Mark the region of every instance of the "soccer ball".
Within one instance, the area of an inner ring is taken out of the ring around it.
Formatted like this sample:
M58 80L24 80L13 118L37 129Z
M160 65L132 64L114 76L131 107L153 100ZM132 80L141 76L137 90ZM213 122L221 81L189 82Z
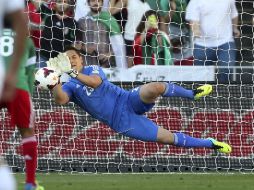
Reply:
M35 86L36 86L40 89L46 90L50 90L55 86L57 85L59 81L59 77L55 70L49 67L43 67L38 70L35 75Z

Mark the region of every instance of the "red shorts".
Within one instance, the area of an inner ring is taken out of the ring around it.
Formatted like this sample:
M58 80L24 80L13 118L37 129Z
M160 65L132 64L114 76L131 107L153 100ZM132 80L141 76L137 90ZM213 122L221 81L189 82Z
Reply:
M16 126L20 128L33 128L34 124L34 114L32 102L30 96L30 95L27 91L20 89L16 89L16 93L14 98L13 101L9 102L1 102L0 104L0 108L7 108L11 116L11 124L12 126Z

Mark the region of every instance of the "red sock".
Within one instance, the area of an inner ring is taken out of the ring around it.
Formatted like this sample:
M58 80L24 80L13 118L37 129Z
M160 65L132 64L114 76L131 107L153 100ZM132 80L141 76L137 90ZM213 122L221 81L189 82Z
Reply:
M22 141L23 149L23 155L25 160L26 168L26 183L31 183L35 185L35 176L37 165L37 144L36 137L34 136L26 138L25 137Z

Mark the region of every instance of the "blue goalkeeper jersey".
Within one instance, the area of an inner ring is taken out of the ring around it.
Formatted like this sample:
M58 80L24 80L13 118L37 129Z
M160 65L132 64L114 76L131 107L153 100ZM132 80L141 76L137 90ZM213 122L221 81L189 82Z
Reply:
M67 93L71 101L78 105L93 117L98 120L112 127L118 125L120 119L121 113L122 108L124 103L128 98L129 92L111 83L107 80L106 76L100 67L96 66L85 66L81 73L88 75L93 75L95 74L101 76L102 82L98 87L94 89L85 85L78 80L74 78L72 78L62 86L63 91Z

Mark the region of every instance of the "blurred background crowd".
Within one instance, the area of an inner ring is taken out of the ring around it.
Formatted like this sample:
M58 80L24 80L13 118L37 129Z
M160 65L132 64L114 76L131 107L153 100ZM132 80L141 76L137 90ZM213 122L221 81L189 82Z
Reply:
M229 80L228 73L232 72L231 66L235 66L239 49L236 45L235 40L240 39L242 34L238 19L239 15L235 0L215 0L211 1L203 0L26 0L26 11L29 22L29 34L33 41L37 50L37 59L38 67L44 67L48 59L56 56L59 52L63 52L65 47L71 45L81 50L87 65L99 65L106 68L129 68L139 64L152 65L215 65L222 66L219 70L219 80L223 82Z

